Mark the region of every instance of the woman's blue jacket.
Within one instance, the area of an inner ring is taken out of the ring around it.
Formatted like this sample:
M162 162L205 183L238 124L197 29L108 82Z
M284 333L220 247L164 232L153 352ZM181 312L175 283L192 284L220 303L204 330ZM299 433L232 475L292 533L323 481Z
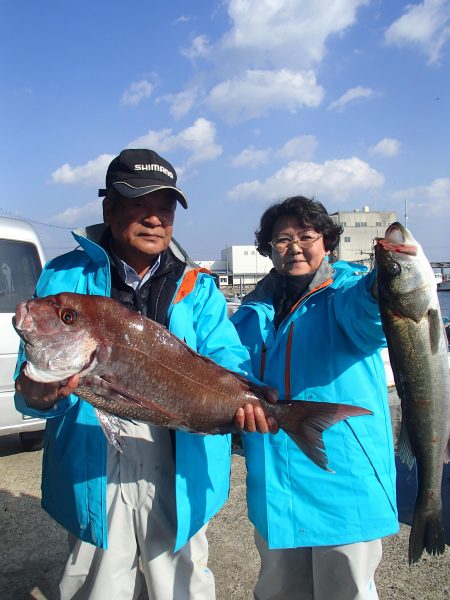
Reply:
M62 526L79 538L103 548L107 547L106 481L106 439L100 427L93 406L73 395L63 399L51 411L42 411L29 408L20 394L16 394L16 408L25 414L47 418L43 459L42 506ZM173 241L170 246L174 254L186 262L185 274L178 282L178 288L169 310L169 329L195 350L227 368L245 374L250 366L247 352L241 344L234 328L226 317L226 303L211 276L193 267ZM222 506L228 497L229 486L231 443L229 435L205 436L176 431L176 482L177 534L175 550L183 546ZM100 246L83 235L73 234L81 248L51 260L45 267L37 285L36 296L46 296L64 291L109 296L111 287L109 258ZM89 236L98 239L102 226L92 226ZM25 358L21 352L16 371L16 377Z
M322 470L307 458L281 429L277 435L244 434L244 446L247 469L247 493L249 517L270 548L288 548L346 544L379 538L398 531L396 503L396 476L392 433L385 375L380 350L385 344L377 303L370 293L374 274L360 275L361 266L340 262L331 266L323 262L312 283L309 291L275 331L270 274L247 298L232 318L241 339L250 352L254 375L268 385L277 388L281 399L338 402L361 406L371 410L374 414L350 418L325 431L323 437L332 473Z

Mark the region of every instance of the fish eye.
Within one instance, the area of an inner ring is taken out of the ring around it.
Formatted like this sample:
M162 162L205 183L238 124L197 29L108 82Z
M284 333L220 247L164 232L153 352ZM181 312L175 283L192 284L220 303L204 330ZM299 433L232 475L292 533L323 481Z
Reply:
M77 312L71 309L62 309L60 317L63 323L67 325L71 325L75 323L77 319Z
M387 271L390 275L395 276L399 275L401 273L401 269L400 265L396 262L392 261L387 267Z

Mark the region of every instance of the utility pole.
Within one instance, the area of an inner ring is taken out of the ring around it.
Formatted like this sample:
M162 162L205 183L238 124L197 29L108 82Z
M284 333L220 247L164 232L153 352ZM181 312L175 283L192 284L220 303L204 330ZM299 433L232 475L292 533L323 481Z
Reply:
M404 206L404 225L407 230L408 225L408 221L407 204L407 200L405 197Z

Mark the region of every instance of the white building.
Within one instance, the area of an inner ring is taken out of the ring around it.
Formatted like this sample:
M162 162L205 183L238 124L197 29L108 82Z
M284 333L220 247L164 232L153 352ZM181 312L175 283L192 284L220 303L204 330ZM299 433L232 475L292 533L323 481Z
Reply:
M221 251L221 260L204 260L196 261L199 266L206 268L218 274L220 286L226 285L233 286L241 286L254 285L268 273L272 267L272 262L268 257L264 257L259 254L254 245L234 245L226 248Z
M375 238L384 237L384 233L388 226L397 220L397 216L395 211L370 211L369 206L364 206L362 210L356 209L352 211L340 211L329 215L335 223L343 226L344 230L341 236L339 245L334 253L333 260L343 260L362 263L366 263L370 262L373 252L374 242Z

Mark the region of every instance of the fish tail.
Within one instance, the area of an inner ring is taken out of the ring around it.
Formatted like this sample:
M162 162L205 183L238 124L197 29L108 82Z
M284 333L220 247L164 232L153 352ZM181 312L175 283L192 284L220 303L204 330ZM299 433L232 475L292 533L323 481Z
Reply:
M279 401L277 405L277 413L276 418L279 425L308 457L321 468L327 471L332 472L328 467L328 459L322 437L324 431L338 422L349 417L372 414L369 410L360 407L344 404L321 402L297 401L286 403Z
M425 549L429 555L443 554L445 547L445 532L443 522L442 508L432 514L428 512L424 513L416 510L415 513L409 540L409 565L413 564L419 561Z

